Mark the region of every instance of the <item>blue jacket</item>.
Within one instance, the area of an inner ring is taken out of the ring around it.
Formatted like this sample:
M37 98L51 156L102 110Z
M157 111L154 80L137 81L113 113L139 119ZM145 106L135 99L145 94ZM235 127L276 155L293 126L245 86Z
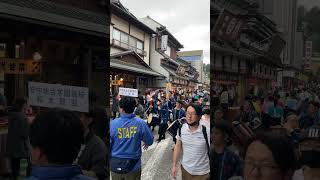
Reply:
M170 103L166 102L162 105L161 104L160 113L161 124L166 124L168 121L170 116L169 109L170 109L169 104Z
M94 179L83 175L82 174L80 167L73 165L66 165L64 166L35 166L32 168L32 172L31 177L30 177L24 180L92 180Z
M175 120L179 119L183 117L186 117L185 111L182 109L181 108L178 114L178 117L176 117L176 111L179 111L177 109L173 109L172 113L173 115L173 120Z
M141 147L141 141L142 141L149 146L153 144L153 140L154 138L152 133L150 129L144 120L136 117L132 114L125 115L121 114L120 118L114 119L116 120L111 121L110 126L110 145L111 157L123 158L132 159L139 159L139 161L135 167L132 171L138 171L141 167L141 156L142 152Z

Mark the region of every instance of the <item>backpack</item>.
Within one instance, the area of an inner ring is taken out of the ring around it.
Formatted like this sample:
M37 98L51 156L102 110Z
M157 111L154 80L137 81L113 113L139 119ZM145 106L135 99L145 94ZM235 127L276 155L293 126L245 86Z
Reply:
M210 149L209 144L207 133L206 127L203 125L202 126L202 131L204 138L206 142L207 150L208 157L210 158L210 152L209 154ZM181 130L182 126L180 126L178 130L179 135L181 138Z

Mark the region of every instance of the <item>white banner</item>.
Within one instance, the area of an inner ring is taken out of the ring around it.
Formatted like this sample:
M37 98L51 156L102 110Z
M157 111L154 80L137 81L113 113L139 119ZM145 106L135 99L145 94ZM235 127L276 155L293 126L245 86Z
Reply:
M167 49L168 39L168 35L163 35L161 38L161 49L162 51L166 51Z
M138 89L124 88L120 87L119 90L119 95L126 96L134 97L138 97Z
M29 104L33 106L45 107L52 108L61 108L73 111L84 112L89 112L89 89L86 87L66 86L59 84L53 84L34 82L29 82L28 84Z

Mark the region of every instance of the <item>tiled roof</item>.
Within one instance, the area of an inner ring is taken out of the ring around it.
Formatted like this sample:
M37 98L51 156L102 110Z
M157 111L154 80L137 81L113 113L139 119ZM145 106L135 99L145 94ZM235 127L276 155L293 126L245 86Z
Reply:
M110 67L113 68L120 69L132 72L136 72L137 73L150 75L154 76L165 77L159 73L156 72L150 68L146 67L142 65L137 64L133 64L131 63L119 60L120 59L111 58L110 61Z
M13 5L31 9L59 15L84 21L103 25L107 25L108 21L108 16L106 12L106 14L102 14L96 13L86 10L65 5L58 4L53 2L42 0L0 0L0 3L7 3Z

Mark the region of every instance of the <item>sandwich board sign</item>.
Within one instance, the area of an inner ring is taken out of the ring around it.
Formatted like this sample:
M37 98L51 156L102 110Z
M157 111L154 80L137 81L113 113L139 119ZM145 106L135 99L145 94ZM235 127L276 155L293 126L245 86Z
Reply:
M72 111L85 112L89 112L89 88L85 87L69 86L58 84L53 84L34 82L28 82L28 90L29 104L33 106L45 107L50 108L61 108L66 109Z
M138 97L138 89L126 88L124 88L120 87L119 90L119 95L133 97Z

